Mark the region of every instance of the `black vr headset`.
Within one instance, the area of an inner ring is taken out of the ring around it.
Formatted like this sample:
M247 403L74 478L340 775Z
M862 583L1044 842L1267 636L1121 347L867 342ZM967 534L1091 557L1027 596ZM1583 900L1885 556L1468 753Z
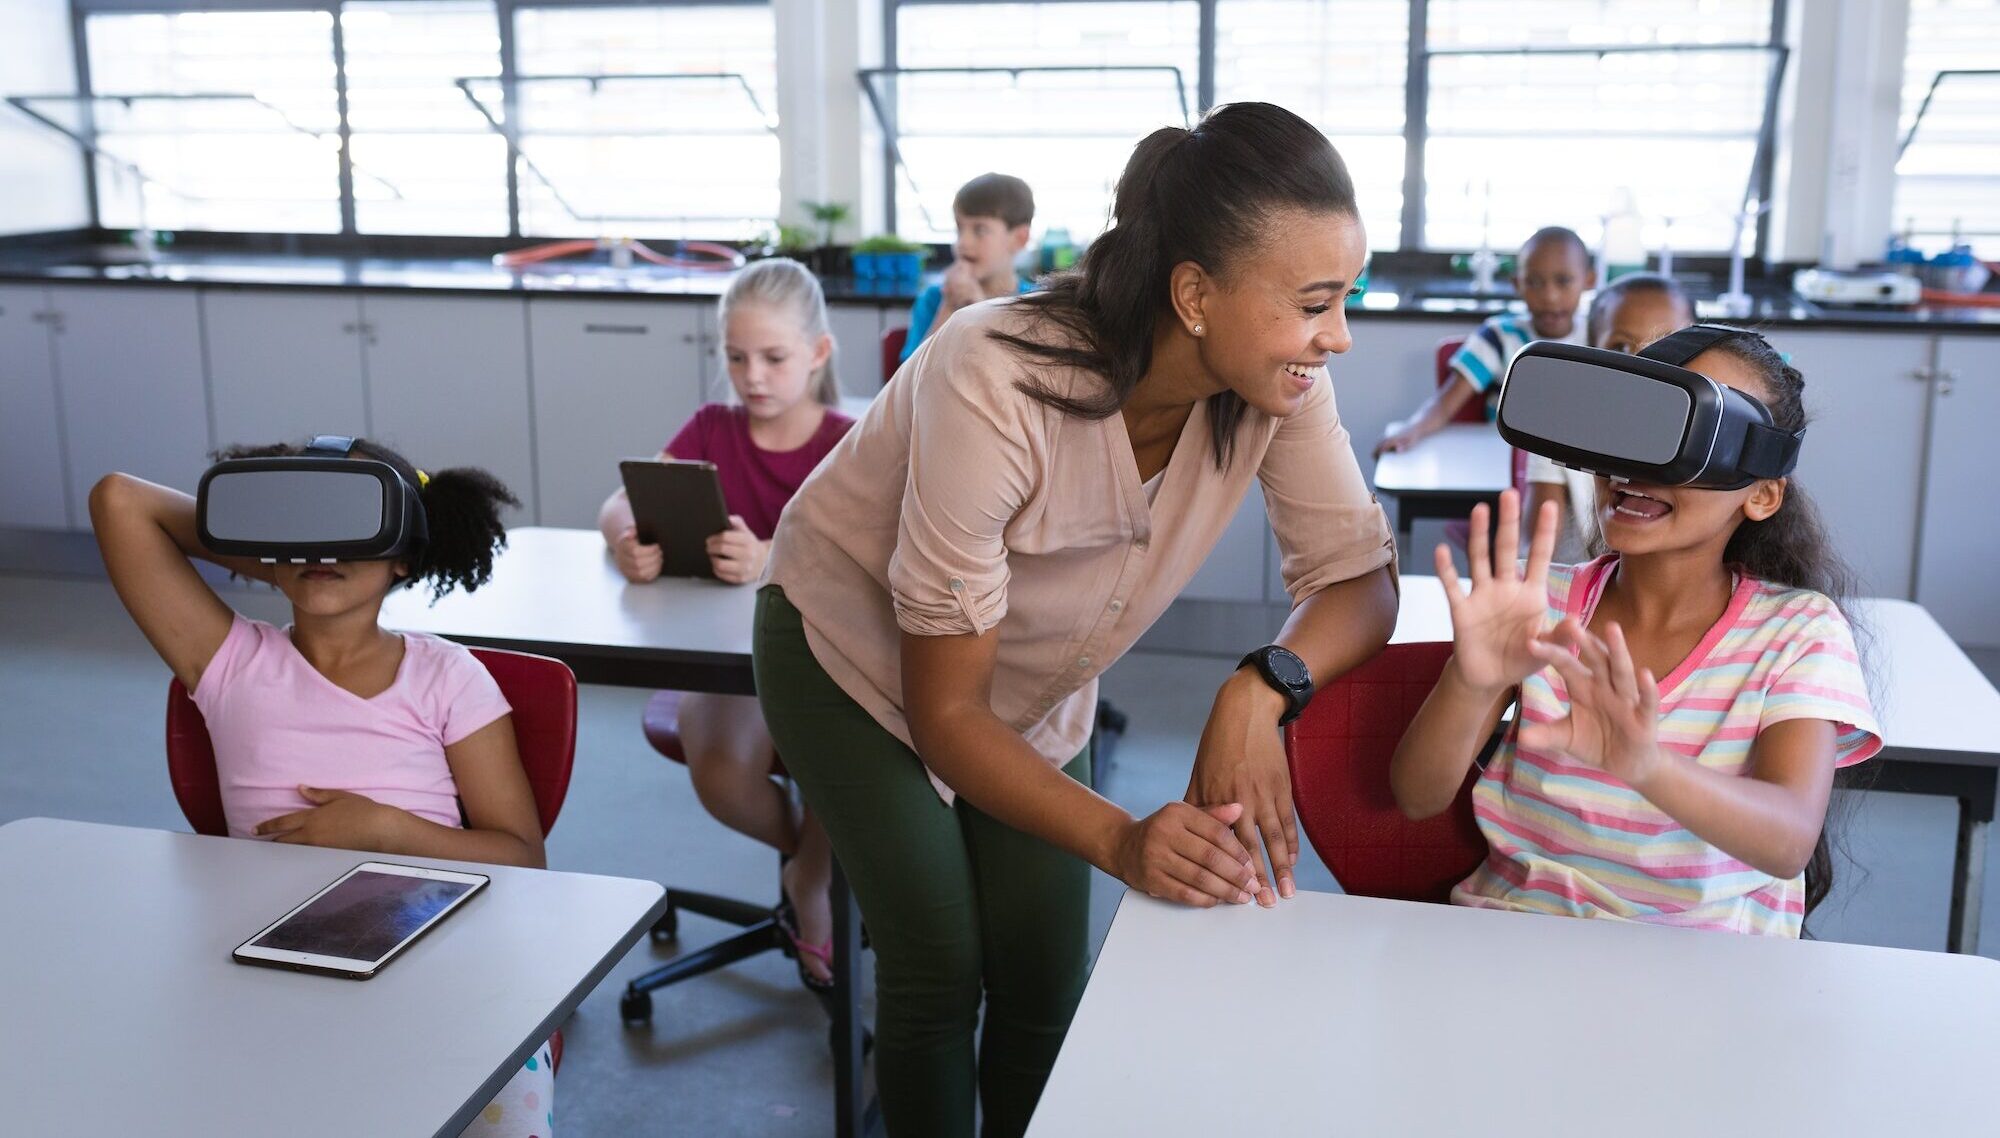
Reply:
M1785 477L1794 469L1804 434L1777 429L1767 406L1749 395L1686 368L1684 364L1718 342L1757 333L1721 325L1698 324L1665 336L1636 355L1545 341L1531 342L1514 357L1504 379L1497 415L1500 434L1510 445L1575 469L1621 481L1718 490L1738 490L1760 479Z
M256 558L268 564L377 560L414 556L427 540L427 523L418 485L412 485L392 466L377 459L350 456L355 440L345 436L316 436L303 455L226 460L213 465L203 474L198 488L196 519L199 538L213 553Z

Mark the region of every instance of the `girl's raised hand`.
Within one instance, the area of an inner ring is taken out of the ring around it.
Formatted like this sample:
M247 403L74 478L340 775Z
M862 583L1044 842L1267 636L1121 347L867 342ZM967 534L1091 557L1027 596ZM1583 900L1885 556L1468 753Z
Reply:
M1656 681L1649 669L1635 669L1621 627L1610 623L1606 639L1599 639L1571 618L1562 622L1551 639L1535 641L1532 649L1539 660L1554 668L1564 680L1571 713L1560 721L1522 724L1519 745L1529 749L1562 754L1575 761L1595 766L1639 790L1663 759L1658 740L1659 695Z
M1536 518L1525 573L1517 561L1520 526L1518 493L1510 489L1500 495L1497 547L1489 557L1488 507L1481 503L1471 512L1468 548L1471 578L1470 591L1464 589L1447 546L1439 544L1434 557L1449 606L1454 632L1453 666L1469 688L1495 695L1520 682L1539 668L1543 660L1531 648L1542 632L1547 610L1547 571L1554 547L1559 519L1555 504L1546 502Z

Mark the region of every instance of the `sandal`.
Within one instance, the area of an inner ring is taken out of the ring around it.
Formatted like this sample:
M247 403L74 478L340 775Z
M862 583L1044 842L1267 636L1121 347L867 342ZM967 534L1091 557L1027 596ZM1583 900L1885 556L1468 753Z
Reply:
M824 995L832 992L834 985L831 978L821 979L807 967L806 958L818 960L831 971L833 967L833 943L831 939L816 944L804 941L798 930L796 911L789 899L784 899L775 909L773 915L778 926L789 942L801 983L816 995Z

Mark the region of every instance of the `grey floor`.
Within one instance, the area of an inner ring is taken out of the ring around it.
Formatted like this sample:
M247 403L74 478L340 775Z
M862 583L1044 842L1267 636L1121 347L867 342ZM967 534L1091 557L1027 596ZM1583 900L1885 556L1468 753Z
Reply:
M568 1049L558 1086L558 1123L566 1134L821 1135L831 1133L831 1071L824 1018L781 959L766 957L659 995L651 1028L627 1031L617 1020L617 983L608 982L588 999L566 1030ZM164 776L161 715L167 675L100 579L0 576L0 822L37 814L180 830L184 826ZM548 847L554 868L640 877L754 899L774 894L775 857L715 824L698 808L683 771L652 755L637 730L644 692L587 686L583 693L579 753L571 793ZM1852 864L1815 924L1825 938L1938 951L1943 946L1955 817L1951 804L1935 799L1876 794L1861 796L1847 829ZM1144 813L1181 794L1206 704L1231 661L1208 657L1135 653L1106 676L1106 693L1131 715L1132 726L1105 789L1128 809ZM1987 955L2000 955L2000 886L1988 882L1983 941ZM1100 875L1092 903L1100 939L1121 890ZM252 616L283 617L269 595L237 593L231 599ZM668 954L643 944L612 975L620 981ZM683 920L683 944L696 945L727 930L692 916ZM1333 890L1333 880L1309 852L1302 887ZM1989 676L2000 676L2000 652L1979 658Z

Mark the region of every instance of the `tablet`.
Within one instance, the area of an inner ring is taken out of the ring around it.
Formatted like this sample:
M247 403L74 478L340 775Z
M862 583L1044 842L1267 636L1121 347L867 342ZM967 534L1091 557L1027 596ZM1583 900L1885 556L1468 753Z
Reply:
M619 463L640 542L662 547L664 575L686 577L714 577L713 567L705 546L708 538L729 528L729 517L716 468L711 462L628 459Z
M490 881L481 874L368 861L353 868L243 943L231 955L237 963L284 968L354 979L369 979L411 944L461 906Z

